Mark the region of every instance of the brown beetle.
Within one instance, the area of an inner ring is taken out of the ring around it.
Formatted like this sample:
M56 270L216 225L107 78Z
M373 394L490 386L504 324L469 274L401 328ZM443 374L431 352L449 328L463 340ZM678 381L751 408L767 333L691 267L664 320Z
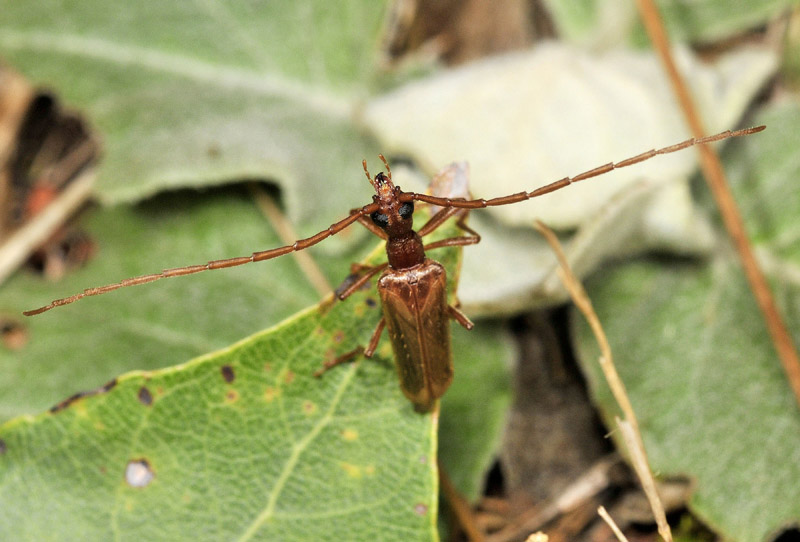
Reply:
M350 359L362 351L367 358L375 352L384 327L388 329L395 357L402 391L420 412L428 412L448 388L453 376L452 355L450 345L449 318L453 318L469 330L473 324L456 308L447 304L445 270L441 265L425 256L425 251L446 246L461 246L478 243L481 237L466 225L464 213L458 220L458 225L469 235L441 240L425 246L422 239L459 211L517 203L552 192L575 182L591 178L647 160L657 155L671 153L696 145L761 132L766 126L758 126L685 141L657 150L650 150L616 163L608 163L575 176L564 178L529 192L522 192L490 199L445 198L403 191L392 183L390 168L385 158L380 155L388 173L379 172L373 179L363 161L365 174L376 191L372 203L352 211L350 215L316 234L288 245L242 257L211 261L205 264L168 269L158 273L130 278L114 284L88 289L81 293L54 301L47 305L23 314L31 316L85 297L103 294L120 288L203 271L231 267L270 259L310 247L339 232L358 221L386 241L388 262L379 266L358 268L360 275L337 292L339 299L345 299L376 274L384 271L377 284L383 307L383 315L366 349L358 349L326 364L317 374ZM413 210L416 201L443 207L417 232L413 230Z

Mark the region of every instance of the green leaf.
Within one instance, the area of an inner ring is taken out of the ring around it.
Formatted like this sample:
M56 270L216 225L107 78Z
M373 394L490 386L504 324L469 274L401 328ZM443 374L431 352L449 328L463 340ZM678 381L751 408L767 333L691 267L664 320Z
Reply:
M265 539L430 540L436 538L436 416L419 416L399 390L388 341L382 341L375 358L333 369L317 379L312 376L322 363L367 342L381 313L375 291L360 291L344 302L325 302L232 346L173 368L127 374L92 392L76 395L44 414L15 418L0 428L0 536L22 540L140 538L156 540L212 539ZM124 290L51 312L70 319L95 318L96 335L84 320L77 325L95 339L127 332L137 311L157 311L146 299L163 286L185 284L185 304L162 298L161 305L173 305L164 321L176 323L174 311L203 320L193 296L220 295L220 311L238 311L235 289L218 284L218 292L189 284L186 278L130 289L144 303L131 306ZM148 233L166 230L175 233L192 221L205 235L196 235L214 245L224 239L213 218L227 217L243 235L249 222L246 202L222 193L201 198L213 200L182 216L181 196L148 210L104 212L94 217L95 226L106 231L135 223L152 250L158 245ZM456 286L459 249L438 249L435 257L449 269L451 290ZM75 348L72 340L61 344L34 328L31 349L42 343L53 352ZM128 342L127 349L149 348L150 332L163 328L154 324ZM90 347L78 354L104 363L118 353ZM213 329L195 328L187 343L214 340ZM293 263L288 257L256 266L264 274ZM196 276L241 282L228 271ZM154 335L166 339L187 338L165 328ZM125 321L119 331L99 327L120 317ZM437 229L433 238L455 235L452 225ZM281 287L268 281L264 287L275 295ZM264 301L243 287L256 306ZM73 341L89 341L76 330ZM14 293L15 303L31 294ZM148 265L128 256L137 265Z
M459 326L453 327L453 342L455 373L453 384L442 400L442 411L439 434L439 456L441 464L460 493L471 502L476 502L484 487L485 478L497 455L506 421L506 415L511 399L511 389L509 367L514 354L512 342L503 325L497 322L477 321L475 327L468 332Z
M366 337L379 312L378 304L367 305L368 294L360 294L349 303L337 304L326 313L313 308L266 332L251 337L227 349L168 370L123 375L109 391L72 401L56 412L10 421L0 432L5 451L0 459L0 530L4 539L29 540L145 539L154 540L231 539L248 540L309 540L330 536L351 540L394 539L431 540L436 507L435 426L430 416L419 416L400 394L386 343L374 360L339 368L316 380L312 375L321 363ZM145 463L154 478L142 488L133 484L136 478L128 469Z
M472 194L486 199L526 191L652 149L674 144L689 137L663 70L655 54L621 49L596 55L566 44L549 42L530 50L489 57L407 84L390 93L374 98L364 112L369 125L382 127L377 134L386 150L410 155L431 169L456 157L470 162ZM464 280L459 294L466 309L474 314L505 315L567 299L563 289L549 286L557 283L547 245L530 229L537 218L558 229L578 231L579 241L570 256L583 276L609 259L653 249L692 253L706 251L713 240L704 217L698 215L685 182L696 168L696 152L682 151L608 173L527 202L475 211L486 241L466 253ZM775 69L775 56L767 51L739 47L707 65L687 49L676 50L676 61L685 74L710 133L734 127L749 103ZM480 213L507 227L501 230Z
M82 108L99 130L105 149L95 195L104 202L136 201L168 188L211 185L247 178L270 179L282 184L288 214L304 234L313 217L329 206L345 210L356 206L363 181L357 158L378 154L376 149L349 118L357 99L366 92L376 68L373 60L385 3L368 0L289 2L164 3L153 0L112 5L98 0L69 4L48 0L33 4L5 3L0 11L0 56L37 83L55 88L70 106ZM325 188L329 199L301 203L302 195Z
M687 475L697 483L690 507L726 540L763 540L786 525L800 521L798 509L800 469L796 454L800 446L800 413L732 247L720 246L709 263L645 262L618 268L591 281L588 290L612 345L616 364L632 398L654 471L663 476ZM767 110L755 120L768 125L766 132L737 143L730 154L736 157L734 188L760 260L772 281L773 291L796 344L800 343L798 252L796 214L800 204L794 185L800 171L795 152L800 142L796 127L800 119L800 106L789 104ZM581 322L578 334L580 355L594 394L610 427L617 410L596 364L598 353L588 328Z
M757 0L733 4L727 0L696 0L689 2L678 0L658 0L657 3L661 17L672 41L708 42L726 38L766 24L795 4L797 0ZM616 2L605 2L597 0L547 0L546 3L561 35L573 42L607 48L624 44L632 39L640 43L648 42L634 3Z
M78 390L91 389L126 371L167 367L223 347L274 324L319 300L291 256L267 262L161 281L90 298L31 318L22 317L21 312L88 288L170 267L202 263L211 259L246 255L283 244L257 209L246 191L233 189L208 192L201 195L186 191L168 194L136 206L99 209L83 222L97 244L97 254L87 267L68 274L63 281L52 284L30 274L19 273L4 285L0 297L0 312L26 326L31 340L21 351L0 351L3 377L0 381L0 419L43 410ZM351 251L333 257L312 251L334 285L345 277L350 263L360 258ZM321 222L319 227L341 217L330 215L329 222Z

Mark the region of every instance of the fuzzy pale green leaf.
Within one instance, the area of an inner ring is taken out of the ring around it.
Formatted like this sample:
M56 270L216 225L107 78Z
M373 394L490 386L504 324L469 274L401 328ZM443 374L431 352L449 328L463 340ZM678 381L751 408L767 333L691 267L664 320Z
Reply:
M98 210L83 222L97 244L97 254L85 268L70 273L61 281L53 284L21 271L0 290L0 312L25 326L30 337L27 345L19 351L0 350L4 378L0 379L0 419L46 409L77 390L91 389L128 370L167 367L226 346L239 339L260 330L319 300L292 258L172 279L94 297L27 319L20 313L85 289L170 267L201 263L213 259L246 255L282 244L245 190L215 191L200 195L185 191L159 197L137 206ZM317 254L332 283L343 279L355 254L345 253L337 257Z
M589 283L589 293L610 340L618 368L632 398L654 471L662 476L681 475L690 477L696 484L690 507L727 540L755 541L767 539L783 527L800 521L798 481L800 474L800 413L760 314L731 247L722 244L709 262L682 262L669 266L652 262L629 265L601 275ZM770 277L773 291L796 345L800 342L800 280L796 217L800 202L795 186L800 170L795 154L799 144L800 107L788 103L763 112L756 121L769 125L764 134L739 142L731 150L736 159L734 189L761 263ZM597 368L597 351L587 326L580 325L580 358L608 424L618 412Z
M365 0L298 2L167 3L154 1L110 4L98 1L63 4L51 0L33 3L4 2L0 11L0 57L37 83L55 89L70 107L81 107L99 132L105 148L95 195L104 202L136 201L167 188L212 185L246 178L273 179L284 187L287 210L301 233L328 204L346 210L358 204L358 189L364 181L357 160L378 153L348 118L355 102L367 89L374 71L373 59L385 3ZM304 194L322 190L329 193L325 202L300 202Z
M675 0L657 0L657 4L663 22L672 40L677 41L706 42L718 40L756 28L769 22L783 13L791 6L797 4L797 0L759 0L733 3L728 0L697 0L690 2ZM604 48L625 43L633 39L646 40L635 2L608 2L600 0L546 0L546 4L561 35L576 43Z
M621 50L598 55L558 43L548 43L529 51L488 58L405 86L372 101L364 114L368 124L382 128L376 134L387 149L410 154L425 166L468 157L472 174L471 190L476 197L490 198L528 190L592 168L686 139L687 135L664 73L655 55ZM651 249L692 253L707 250L713 239L704 218L697 213L687 188L681 185L696 166L696 154L686 150L603 175L528 202L477 211L507 225L530 228L536 217L557 228L579 228L579 236L570 255L583 275L608 259ZM466 254L464 280L460 291L463 304L474 313L505 314L545 303L561 302L565 296L552 275L553 259L535 257L548 251L536 234L497 231L491 226L484 228L487 241ZM685 49L675 52L697 99L709 132L734 127L749 101L776 67L773 53L743 48L719 59L714 65L705 65Z

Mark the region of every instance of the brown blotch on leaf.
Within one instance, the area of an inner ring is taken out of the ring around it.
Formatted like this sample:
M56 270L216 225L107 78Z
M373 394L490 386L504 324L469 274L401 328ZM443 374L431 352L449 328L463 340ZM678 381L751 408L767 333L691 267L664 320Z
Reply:
M415 505L414 509L415 513L421 516L422 516L426 515L428 511L428 506L423 503L419 503Z
M305 415L311 415L317 412L317 407L315 403L309 400L307 400L303 402L302 408Z
M284 380L286 384L291 384L293 381L295 377L295 373L293 371L289 370L285 373Z
M10 350L14 351L22 349L27 343L29 339L29 334L27 328L21 323L15 319L3 317L0 317L0 339L4 347Z
M232 383L235 379L235 373L233 368L229 365L225 365L221 367L221 373L224 379L228 383Z
M67 408L76 402L84 398L105 393L114 388L117 384L116 378L111 380L101 387L96 389L77 393L64 400L50 408L49 412L54 414Z
M344 339L345 338L345 334L341 331L337 331L333 336L333 340L337 343L341 343Z
M153 402L153 398L151 393L147 387L143 386L139 390L137 396L139 401L146 406L150 406Z
M150 484L155 477L155 473L152 468L148 460L144 458L140 458L129 461L125 470L125 480L131 487L142 488Z

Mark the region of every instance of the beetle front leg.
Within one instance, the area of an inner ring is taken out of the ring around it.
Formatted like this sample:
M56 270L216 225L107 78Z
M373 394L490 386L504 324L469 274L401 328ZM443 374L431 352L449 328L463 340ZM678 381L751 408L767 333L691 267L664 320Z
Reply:
M335 296L340 300L344 300L359 289L375 275L385 269L388 265L388 262L377 266L366 266L359 264L351 264L351 273L335 291Z

